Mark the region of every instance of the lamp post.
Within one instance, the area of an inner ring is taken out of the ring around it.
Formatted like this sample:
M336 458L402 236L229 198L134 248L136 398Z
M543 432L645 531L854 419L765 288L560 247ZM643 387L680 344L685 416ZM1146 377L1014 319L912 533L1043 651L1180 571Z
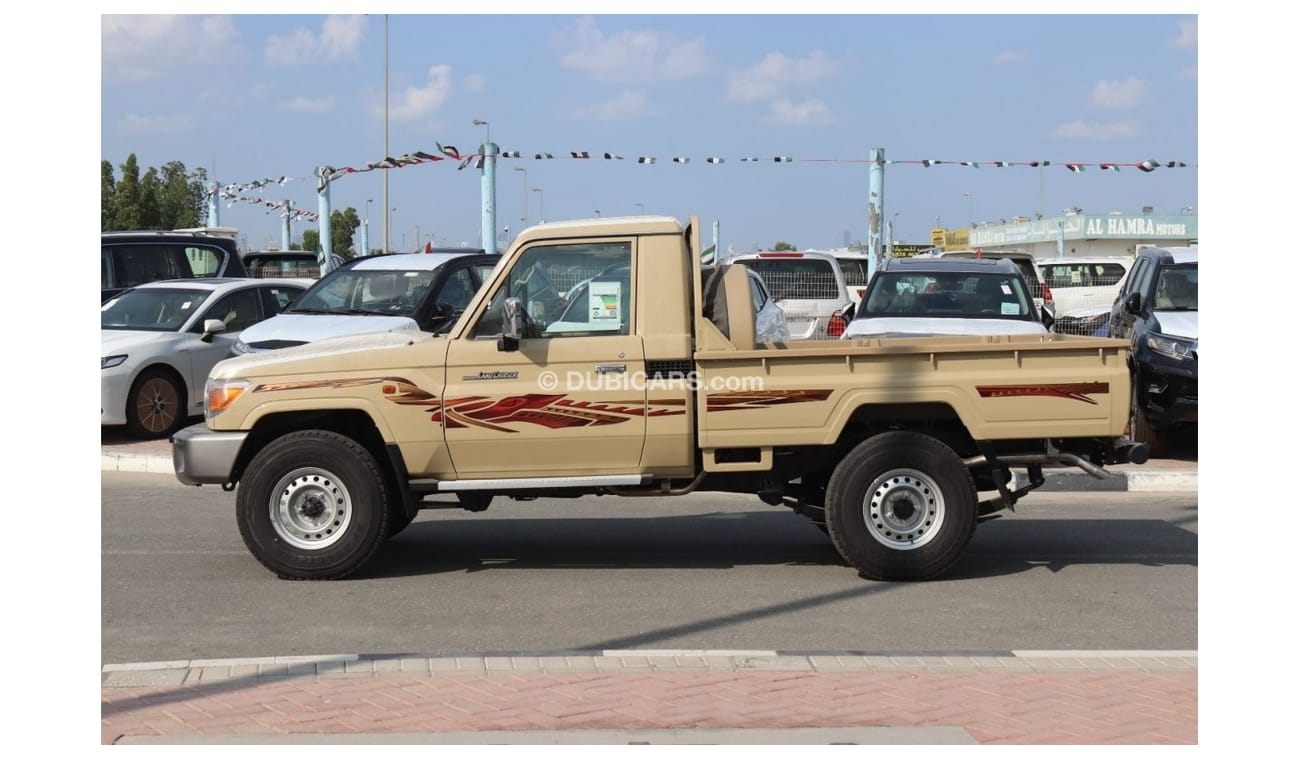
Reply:
M595 209L594 212L596 216L596 217L600 217L600 211L599 209Z
M490 142L490 127L488 121L479 119L474 119L473 124L477 126L485 126L485 143Z
M543 224L545 222L544 215L544 193L542 188L533 188L533 192L539 193L539 224Z
M897 216L902 212L895 212L890 219L887 242L888 253L888 257L892 259L895 239L895 227Z
M523 205L523 214L522 218L523 224L526 227L528 223L528 190L527 169L523 167L514 167L514 171L521 172L523 173L524 192L523 195L524 200Z
M973 194L969 192L963 192L963 197L967 199L968 205L968 226L973 226Z
M635 204L639 210L639 214L644 215L644 206L643 204L639 202Z
M389 33L388 14L384 15L384 155L386 159L389 155ZM383 250L387 253L390 249L389 242L390 215L388 211L389 195L388 170L386 169L382 172L383 178L383 199L385 211L383 227Z

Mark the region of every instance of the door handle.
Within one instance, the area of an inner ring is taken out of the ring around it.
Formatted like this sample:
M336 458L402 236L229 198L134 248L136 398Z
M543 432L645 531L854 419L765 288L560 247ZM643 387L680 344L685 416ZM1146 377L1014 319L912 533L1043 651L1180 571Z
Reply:
M626 364L598 364L595 368L597 374L617 374L626 372Z

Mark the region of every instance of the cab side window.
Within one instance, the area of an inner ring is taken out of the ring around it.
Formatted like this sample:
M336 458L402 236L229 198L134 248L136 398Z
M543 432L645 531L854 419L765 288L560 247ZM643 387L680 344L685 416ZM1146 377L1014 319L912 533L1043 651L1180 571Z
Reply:
M527 319L525 338L595 335L629 335L633 310L631 280L631 242L615 242L538 246L525 251L516 261L505 281L493 295L486 310L472 329L469 337L476 339L494 338L502 333L501 318L505 297L519 298L523 305Z

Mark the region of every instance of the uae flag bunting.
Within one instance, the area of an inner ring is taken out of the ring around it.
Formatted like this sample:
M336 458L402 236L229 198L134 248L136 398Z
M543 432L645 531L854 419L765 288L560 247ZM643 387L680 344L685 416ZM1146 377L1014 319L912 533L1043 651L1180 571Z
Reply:
M1080 173L1084 171L1084 165L1079 163L1066 163L1065 166L1069 171L1076 173Z
M588 151L571 151L570 154L572 158L577 159L587 159L590 157Z
M520 158L522 154L518 151L506 151L501 154L503 158Z
M739 160L742 162L757 162L761 160L757 157L743 157Z
M794 161L793 157L783 156L777 156L773 158L773 162L782 163L789 163Z
M934 165L942 164L942 160L925 159L920 161L923 166L928 168Z
M612 154L606 151L603 155L604 159L609 160L623 160L622 156Z
M719 164L724 163L725 159L718 157L706 157L706 163L713 164Z
M1141 171L1149 173L1153 171L1160 166L1159 162L1152 160L1148 160L1140 162L1136 165Z
M438 151L446 156L455 160L461 160L462 157L457 149L453 146L445 146L440 143L435 143Z
M539 160L544 159L552 159L554 158L553 154L549 153L536 153L533 158Z
M673 163L679 163L684 164L689 163L690 159L689 157L674 157L671 159Z
M713 263L716 256L716 244L714 244L705 249L701 253L701 263L707 265Z
M656 160L654 157L640 156L642 157L638 157L637 162L639 164L654 164Z

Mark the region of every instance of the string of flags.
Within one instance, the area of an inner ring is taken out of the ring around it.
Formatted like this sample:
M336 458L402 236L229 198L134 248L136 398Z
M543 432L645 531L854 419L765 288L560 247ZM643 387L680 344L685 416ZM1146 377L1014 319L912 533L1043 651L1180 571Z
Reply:
M220 199L226 202L227 209L231 207L237 202L245 202L263 206L274 211L278 211L281 219L287 218L293 221L305 220L314 222L319 220L319 212L299 209L292 209L288 204L281 202L273 202L257 197L240 196L233 192L227 192L223 189L220 195Z
M1008 161L1004 160L976 161L970 160L921 159L823 158L800 158L788 155L727 157L709 155L702 159L703 163L714 165L724 164L730 160L734 163L827 163L901 165L919 165L925 168L948 165L972 168L1047 167L1054 164L1051 160ZM449 160L458 162L458 171L470 167L482 169L486 155L479 153L462 154L455 146L436 143L436 153L416 151L369 162L362 166L320 167L316 173L318 193L323 193L329 182L348 174L400 168ZM656 165L660 157L647 155L627 157L610 152L570 151L566 153L536 152L529 154L516 150L502 150L497 155L503 159L627 161L642 165ZM1149 159L1140 161L1054 162L1072 173L1081 173L1088 168L1118 172L1123 168L1132 168L1149 174L1160 168L1187 168L1189 163L1174 160L1164 161ZM307 178L297 177L263 178L249 183L224 185L220 190L222 194L253 190L259 191L271 184L283 185L287 182ZM665 163L689 164L694 158L687 156L665 156Z

